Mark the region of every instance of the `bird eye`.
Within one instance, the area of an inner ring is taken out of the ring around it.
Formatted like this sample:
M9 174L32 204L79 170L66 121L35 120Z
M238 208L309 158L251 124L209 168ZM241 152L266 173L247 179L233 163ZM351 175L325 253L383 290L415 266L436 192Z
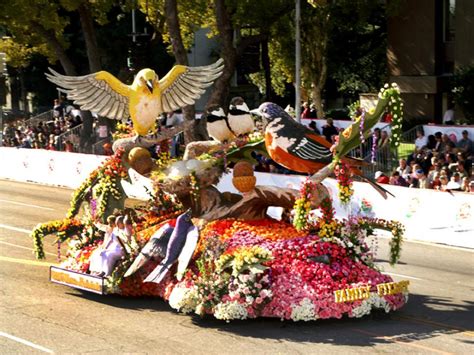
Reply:
M264 113L267 113L267 108L265 108L261 111Z

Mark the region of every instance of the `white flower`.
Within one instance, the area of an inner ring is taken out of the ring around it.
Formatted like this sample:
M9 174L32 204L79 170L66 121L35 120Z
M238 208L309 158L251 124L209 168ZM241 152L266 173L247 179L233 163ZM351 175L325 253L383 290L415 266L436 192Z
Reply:
M388 83L385 83L384 88L389 88L389 87Z
M232 301L234 302L220 303L215 307L214 316L218 319L229 321L235 319L245 319L249 316L245 305L241 304L236 301Z
M315 312L314 307L314 305L309 298L305 298L298 304L300 305L291 305L292 309L291 318L294 321L301 321L299 320L308 321L319 319Z
M170 306L175 309L181 312L185 313L189 313L193 312L196 308L198 300L197 292L195 288L189 288L177 286L173 288L173 289L170 295L169 302Z

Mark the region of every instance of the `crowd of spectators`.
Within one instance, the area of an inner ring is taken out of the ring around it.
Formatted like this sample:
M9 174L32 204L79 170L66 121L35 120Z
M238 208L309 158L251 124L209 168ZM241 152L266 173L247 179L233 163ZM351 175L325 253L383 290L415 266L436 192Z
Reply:
M383 172L377 171L375 175L376 180L380 183L386 183L394 185L405 186L414 188L433 189L444 191L455 191L474 192L474 182L472 172L472 164L474 156L474 145L473 141L469 139L467 130L462 131L462 138L455 144L448 135L437 132L434 136L425 137L422 131L418 131L415 143L415 149L413 153L409 155L407 159L400 159L398 167L392 172L390 176L386 176Z
M64 114L63 110L54 109L51 120L45 121L41 121L32 124L25 120L21 120L6 123L3 130L3 146L11 147L28 148L54 150L73 151L73 142L70 141L75 137L69 137L69 139L61 140L61 135L82 123L80 115Z

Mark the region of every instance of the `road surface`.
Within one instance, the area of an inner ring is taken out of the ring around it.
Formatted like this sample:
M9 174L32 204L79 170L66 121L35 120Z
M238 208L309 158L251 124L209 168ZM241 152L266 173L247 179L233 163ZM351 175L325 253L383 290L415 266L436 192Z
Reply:
M46 261L34 260L32 243L29 233L36 224L64 217L69 205L72 190L0 180L0 353L90 353L223 354L238 353L242 354L375 353L418 353L425 354L474 353L474 252L470 250L408 242L403 245L401 263L392 269L387 263L388 250L386 239L380 239L379 265L397 281L405 279L410 281L410 300L403 309L388 316L379 314L359 319L327 320L295 323L273 319L259 319L227 323L210 318L202 319L196 316L178 314L160 299L145 298L131 299L112 296L98 296L48 282L48 266L57 262L57 248L52 244L53 236L47 237L45 243Z

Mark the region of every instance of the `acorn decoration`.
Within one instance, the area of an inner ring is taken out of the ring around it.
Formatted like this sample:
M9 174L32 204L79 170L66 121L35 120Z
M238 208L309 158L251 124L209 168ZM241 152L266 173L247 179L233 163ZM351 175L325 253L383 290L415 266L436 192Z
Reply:
M146 148L136 147L129 152L128 157L128 161L131 167L137 171L138 173L143 175L147 174L151 171L153 167L153 163L150 152Z
M232 181L235 188L242 193L248 192L254 189L256 182L256 178L254 174L253 166L249 162L245 161L241 161L236 163L233 169L233 177Z

